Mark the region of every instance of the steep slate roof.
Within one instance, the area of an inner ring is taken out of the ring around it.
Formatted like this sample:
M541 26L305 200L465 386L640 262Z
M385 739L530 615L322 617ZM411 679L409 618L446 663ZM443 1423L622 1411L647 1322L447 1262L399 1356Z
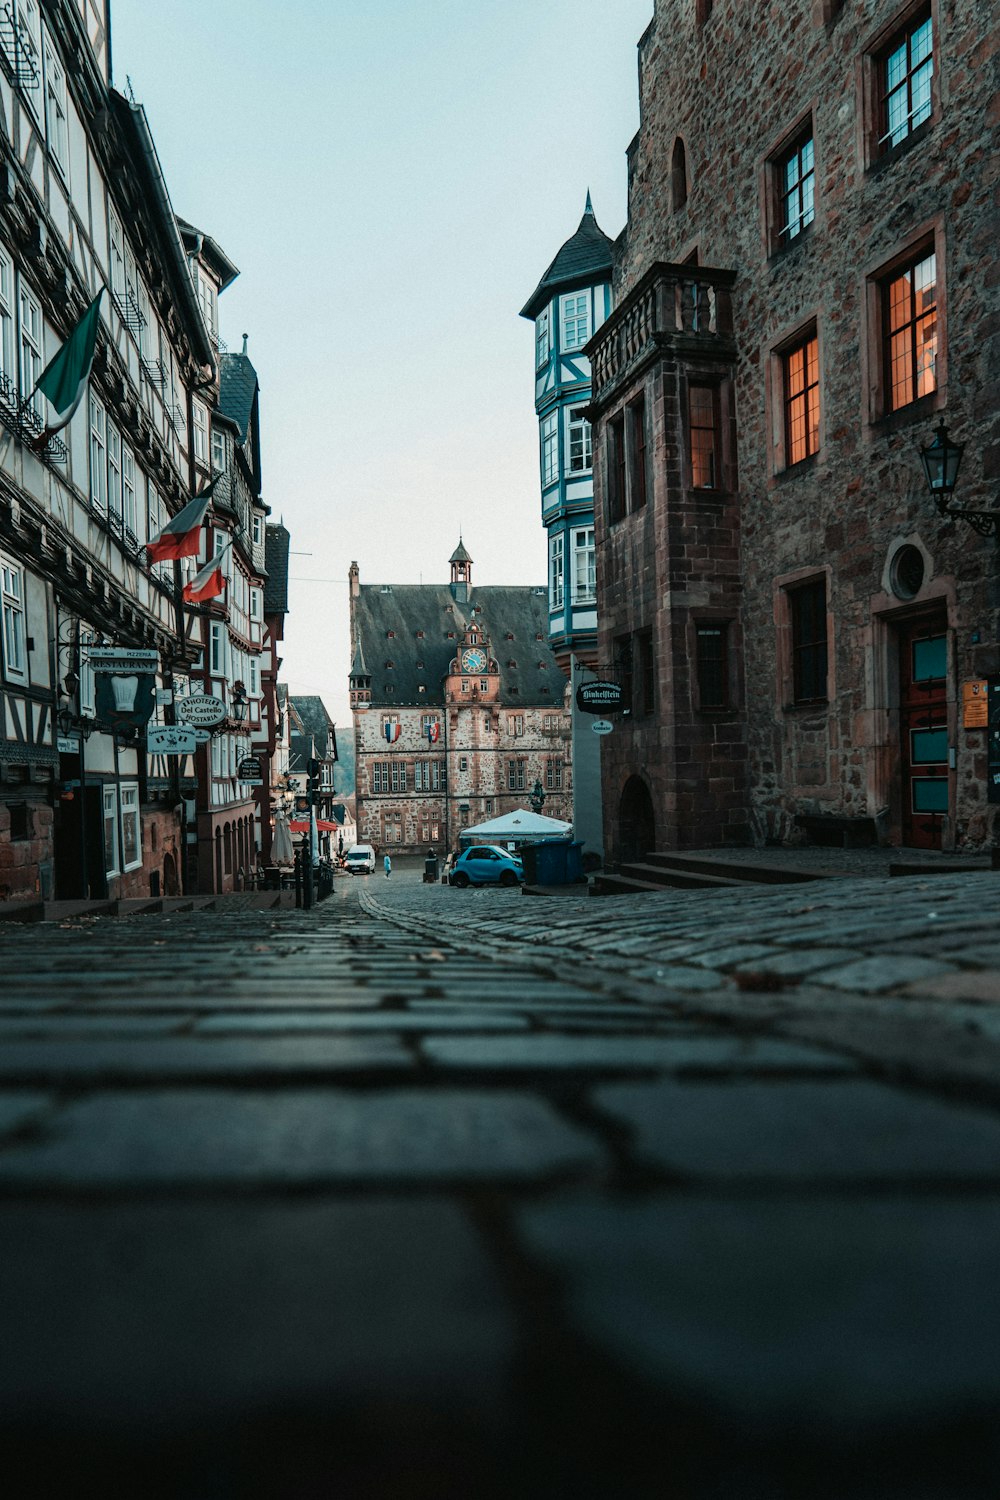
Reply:
M576 233L564 243L521 312L521 316L533 320L557 291L564 292L610 278L613 261L613 242L598 226L588 191L586 208Z
M226 289L240 275L239 270L222 249L214 238L187 221L179 215L175 215L183 239L201 243L201 252L207 262L220 277L220 291Z
M336 739L334 722L330 717L320 697L295 695L290 700L302 725L302 734L300 738L305 742L305 755L309 755L308 742L315 741L317 757L336 760ZM329 742L331 746L330 754L326 756L326 748ZM292 735L293 743L297 737Z
M501 675L500 702L512 708L534 706L562 709L565 679L548 644L548 605L546 588L516 587L475 587L468 602L455 602L449 585L363 585L354 604L354 627L371 675L371 703L376 707L443 706L443 684L469 624L474 623L488 638Z
M473 560L465 547L461 536L459 543L449 560L451 562L471 563Z
M220 385L218 411L237 427L241 444L246 441L251 419L254 398L259 384L256 370L246 354L220 353L219 357Z
M290 542L290 533L281 523L273 524L268 523L265 530L265 567L267 576L264 588L263 601L264 614L286 614L288 610L288 566Z

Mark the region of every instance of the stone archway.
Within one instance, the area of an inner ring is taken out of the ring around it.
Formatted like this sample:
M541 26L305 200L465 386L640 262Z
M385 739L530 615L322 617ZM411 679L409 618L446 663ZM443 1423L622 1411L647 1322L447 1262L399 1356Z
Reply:
M632 775L626 783L622 793L619 809L619 850L621 863L639 860L656 847L656 824L652 798L647 784L638 776Z

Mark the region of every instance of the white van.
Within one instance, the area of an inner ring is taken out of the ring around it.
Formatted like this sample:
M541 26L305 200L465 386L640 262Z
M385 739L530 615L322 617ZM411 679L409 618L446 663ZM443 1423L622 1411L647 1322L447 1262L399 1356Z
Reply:
M345 859L345 867L351 874L366 873L374 873L376 866L376 858L374 848L368 844L355 844L348 852Z

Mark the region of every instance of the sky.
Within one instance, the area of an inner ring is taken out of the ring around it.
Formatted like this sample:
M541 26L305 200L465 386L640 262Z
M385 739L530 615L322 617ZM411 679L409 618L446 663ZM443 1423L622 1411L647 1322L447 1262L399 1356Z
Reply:
M291 532L290 587L282 676L293 694L320 694L338 724L349 724L348 567L357 559L362 583L447 582L449 558L461 534L474 560L473 585L546 583L546 544L540 517L532 326L518 314L552 259L579 224L589 187L599 225L614 238L626 216L626 149L638 126L636 45L652 14L653 0L287 0L168 0L111 0L113 81L145 106L175 211L215 238L242 273L220 300L221 338L239 352L244 331L261 387L261 457L266 503Z

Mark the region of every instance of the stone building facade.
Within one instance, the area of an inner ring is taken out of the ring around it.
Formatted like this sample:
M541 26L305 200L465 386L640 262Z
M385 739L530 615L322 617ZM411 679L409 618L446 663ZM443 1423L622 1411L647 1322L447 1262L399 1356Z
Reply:
M356 562L349 572L353 658L350 685L356 752L356 807L359 841L406 851L457 849L460 830L526 806L537 782L545 793L544 812L571 821L572 779L569 761L570 717L566 702L568 686L549 644L546 588L471 586L472 560L461 542L450 560L450 585L362 585Z
M997 545L960 517L941 514L929 494L919 455L942 421L965 450L953 509L990 510L1000 474L1000 297L995 256L998 190L995 7L987 0L793 0L760 8L734 0L661 0L639 45L641 125L628 151L629 220L616 246L613 313L586 349L592 360L598 591L602 658L617 662L632 708L602 745L606 839L613 860L647 849L804 838L869 838L900 845L979 849L994 839L997 806L988 800L988 733L962 705L999 671Z

